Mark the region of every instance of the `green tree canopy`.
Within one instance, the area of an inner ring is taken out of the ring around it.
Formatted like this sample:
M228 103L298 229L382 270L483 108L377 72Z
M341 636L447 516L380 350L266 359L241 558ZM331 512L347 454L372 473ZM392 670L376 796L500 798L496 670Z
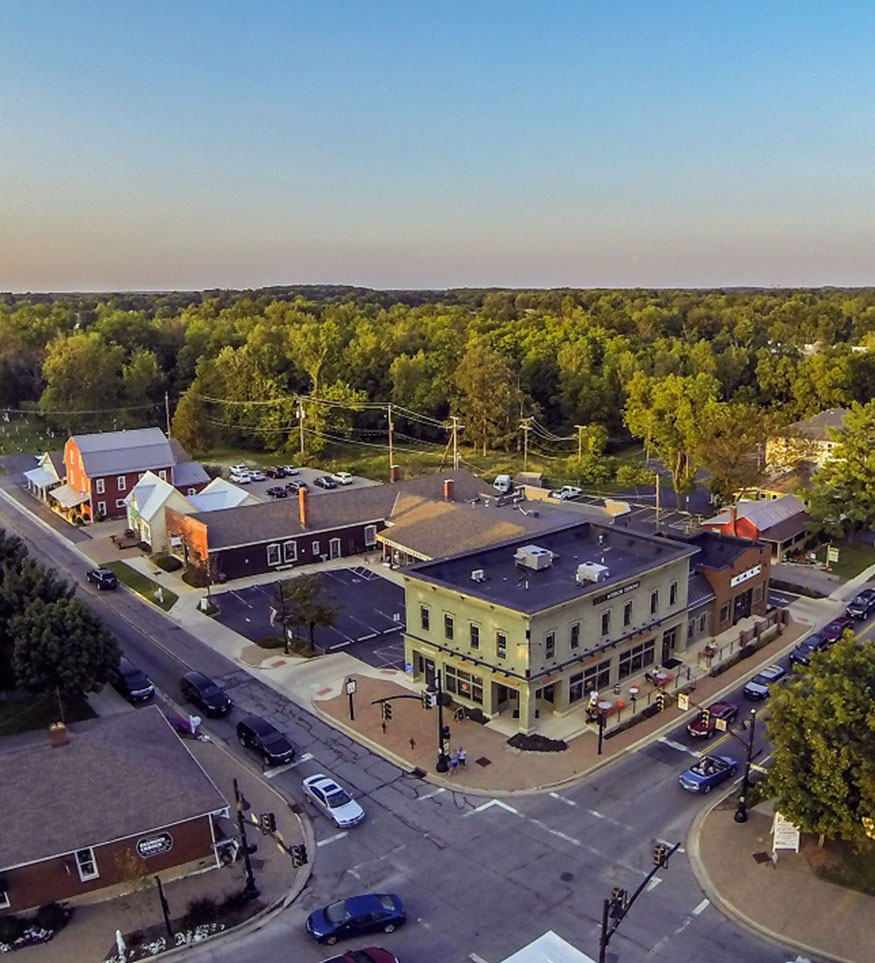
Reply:
M298 625L307 626L309 631L309 640L311 651L315 651L315 629L331 627L336 624L339 613L335 600L326 588L322 573L314 572L279 582L277 590L277 608L279 620L284 627Z
M875 816L875 646L868 642L857 642L850 634L824 652L814 654L809 668L796 672L791 680L771 695L767 730L773 749L773 760L765 784L774 797L777 809L804 831L847 840L863 839L862 817Z
M29 692L38 695L58 690L62 695L78 695L99 689L111 676L118 663L121 654L117 644L101 620L78 598L64 598L48 603L38 600L31 603L11 621L15 636L12 663L18 685Z
M728 403L708 401L700 415L700 430L696 445L696 460L711 474L707 486L722 502L728 502L757 486L766 477L765 445L775 420L756 405L740 403Z
M519 414L520 394L511 365L503 356L483 343L476 340L470 344L455 373L455 385L459 393L457 412L463 420L465 436L485 454L490 446L507 443L516 430Z

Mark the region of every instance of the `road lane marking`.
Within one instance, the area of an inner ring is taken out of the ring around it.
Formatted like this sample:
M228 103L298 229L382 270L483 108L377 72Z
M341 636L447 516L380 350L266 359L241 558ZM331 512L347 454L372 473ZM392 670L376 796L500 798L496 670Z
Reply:
M691 749L690 747L661 735L658 740L661 743L666 745L675 750L692 755L698 758L701 754L699 751Z
M317 841L315 846L321 847L337 841L347 836L349 831L342 831L330 837Z
M487 961L475 953L469 953L469 960L473 963L487 963Z
M662 877L654 876L649 882L646 887L646 890L649 891L653 890L657 885L662 882Z
M523 815L518 810L498 799L492 799L465 813L466 816L484 811L493 807L499 807L515 815L519 816Z
M271 779L287 771L295 768L299 765L312 759L314 757L309 753L305 753L298 759L290 762L283 765L267 771L264 774L266 778Z
M710 900L708 898L704 898L692 911L693 915L696 916L700 915L710 904Z
M555 792L550 792L549 795L550 797L563 802L568 805L573 807L578 805L576 802L561 795Z
M444 787L441 787L432 792L422 796L418 797L420 801L421 800L425 800L433 798L447 791Z

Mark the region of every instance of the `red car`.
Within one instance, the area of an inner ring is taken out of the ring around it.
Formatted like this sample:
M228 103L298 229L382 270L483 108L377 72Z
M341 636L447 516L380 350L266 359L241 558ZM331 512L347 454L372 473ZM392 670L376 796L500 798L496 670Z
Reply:
M716 731L716 719L723 719L728 724L732 722L738 713L738 706L727 702L719 701L714 703L706 710L709 714L706 722L705 712L700 712L687 726L687 731L692 738L711 738Z
M369 947L364 949L348 951L338 956L334 956L322 962L324 963L399 963L398 958L390 952L384 949L376 947Z
M848 615L842 615L831 621L822 629L820 634L830 642L838 641L842 636L845 630L854 628L854 619Z

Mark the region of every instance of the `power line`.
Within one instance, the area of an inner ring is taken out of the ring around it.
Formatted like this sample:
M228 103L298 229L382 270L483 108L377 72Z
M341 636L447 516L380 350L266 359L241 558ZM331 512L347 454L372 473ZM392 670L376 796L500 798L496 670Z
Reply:
M68 410L54 409L50 410L36 409L25 409L5 407L0 408L0 412L11 414L20 414L41 416L56 415L75 415L98 414L151 409L161 406L164 402L154 402L148 404L129 406L114 406L109 408Z

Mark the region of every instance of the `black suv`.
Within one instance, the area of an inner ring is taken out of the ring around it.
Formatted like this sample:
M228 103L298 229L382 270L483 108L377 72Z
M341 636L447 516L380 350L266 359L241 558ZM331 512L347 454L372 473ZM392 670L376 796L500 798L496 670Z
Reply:
M847 614L857 620L861 620L869 617L875 609L875 590L867 589L858 594L850 603L847 608Z
M238 722L236 729L238 738L242 746L252 749L261 756L266 765L279 765L289 762L295 754L295 748L291 741L265 720L257 716L250 715Z
M194 671L185 674L181 679L180 688L183 697L186 701L194 703L208 716L214 717L226 715L232 709L232 702L221 687L201 672Z
M791 664L798 664L806 666L810 665L812 653L816 651L823 651L829 647L831 640L825 637L820 633L816 633L808 637L798 644L796 648L790 653L789 660Z
M113 682L114 687L131 703L146 702L154 696L155 688L150 679L138 668L125 657L121 657Z
M95 569L87 571L87 579L94 584L101 590L106 590L118 588L119 581L116 575L111 571L107 569Z

